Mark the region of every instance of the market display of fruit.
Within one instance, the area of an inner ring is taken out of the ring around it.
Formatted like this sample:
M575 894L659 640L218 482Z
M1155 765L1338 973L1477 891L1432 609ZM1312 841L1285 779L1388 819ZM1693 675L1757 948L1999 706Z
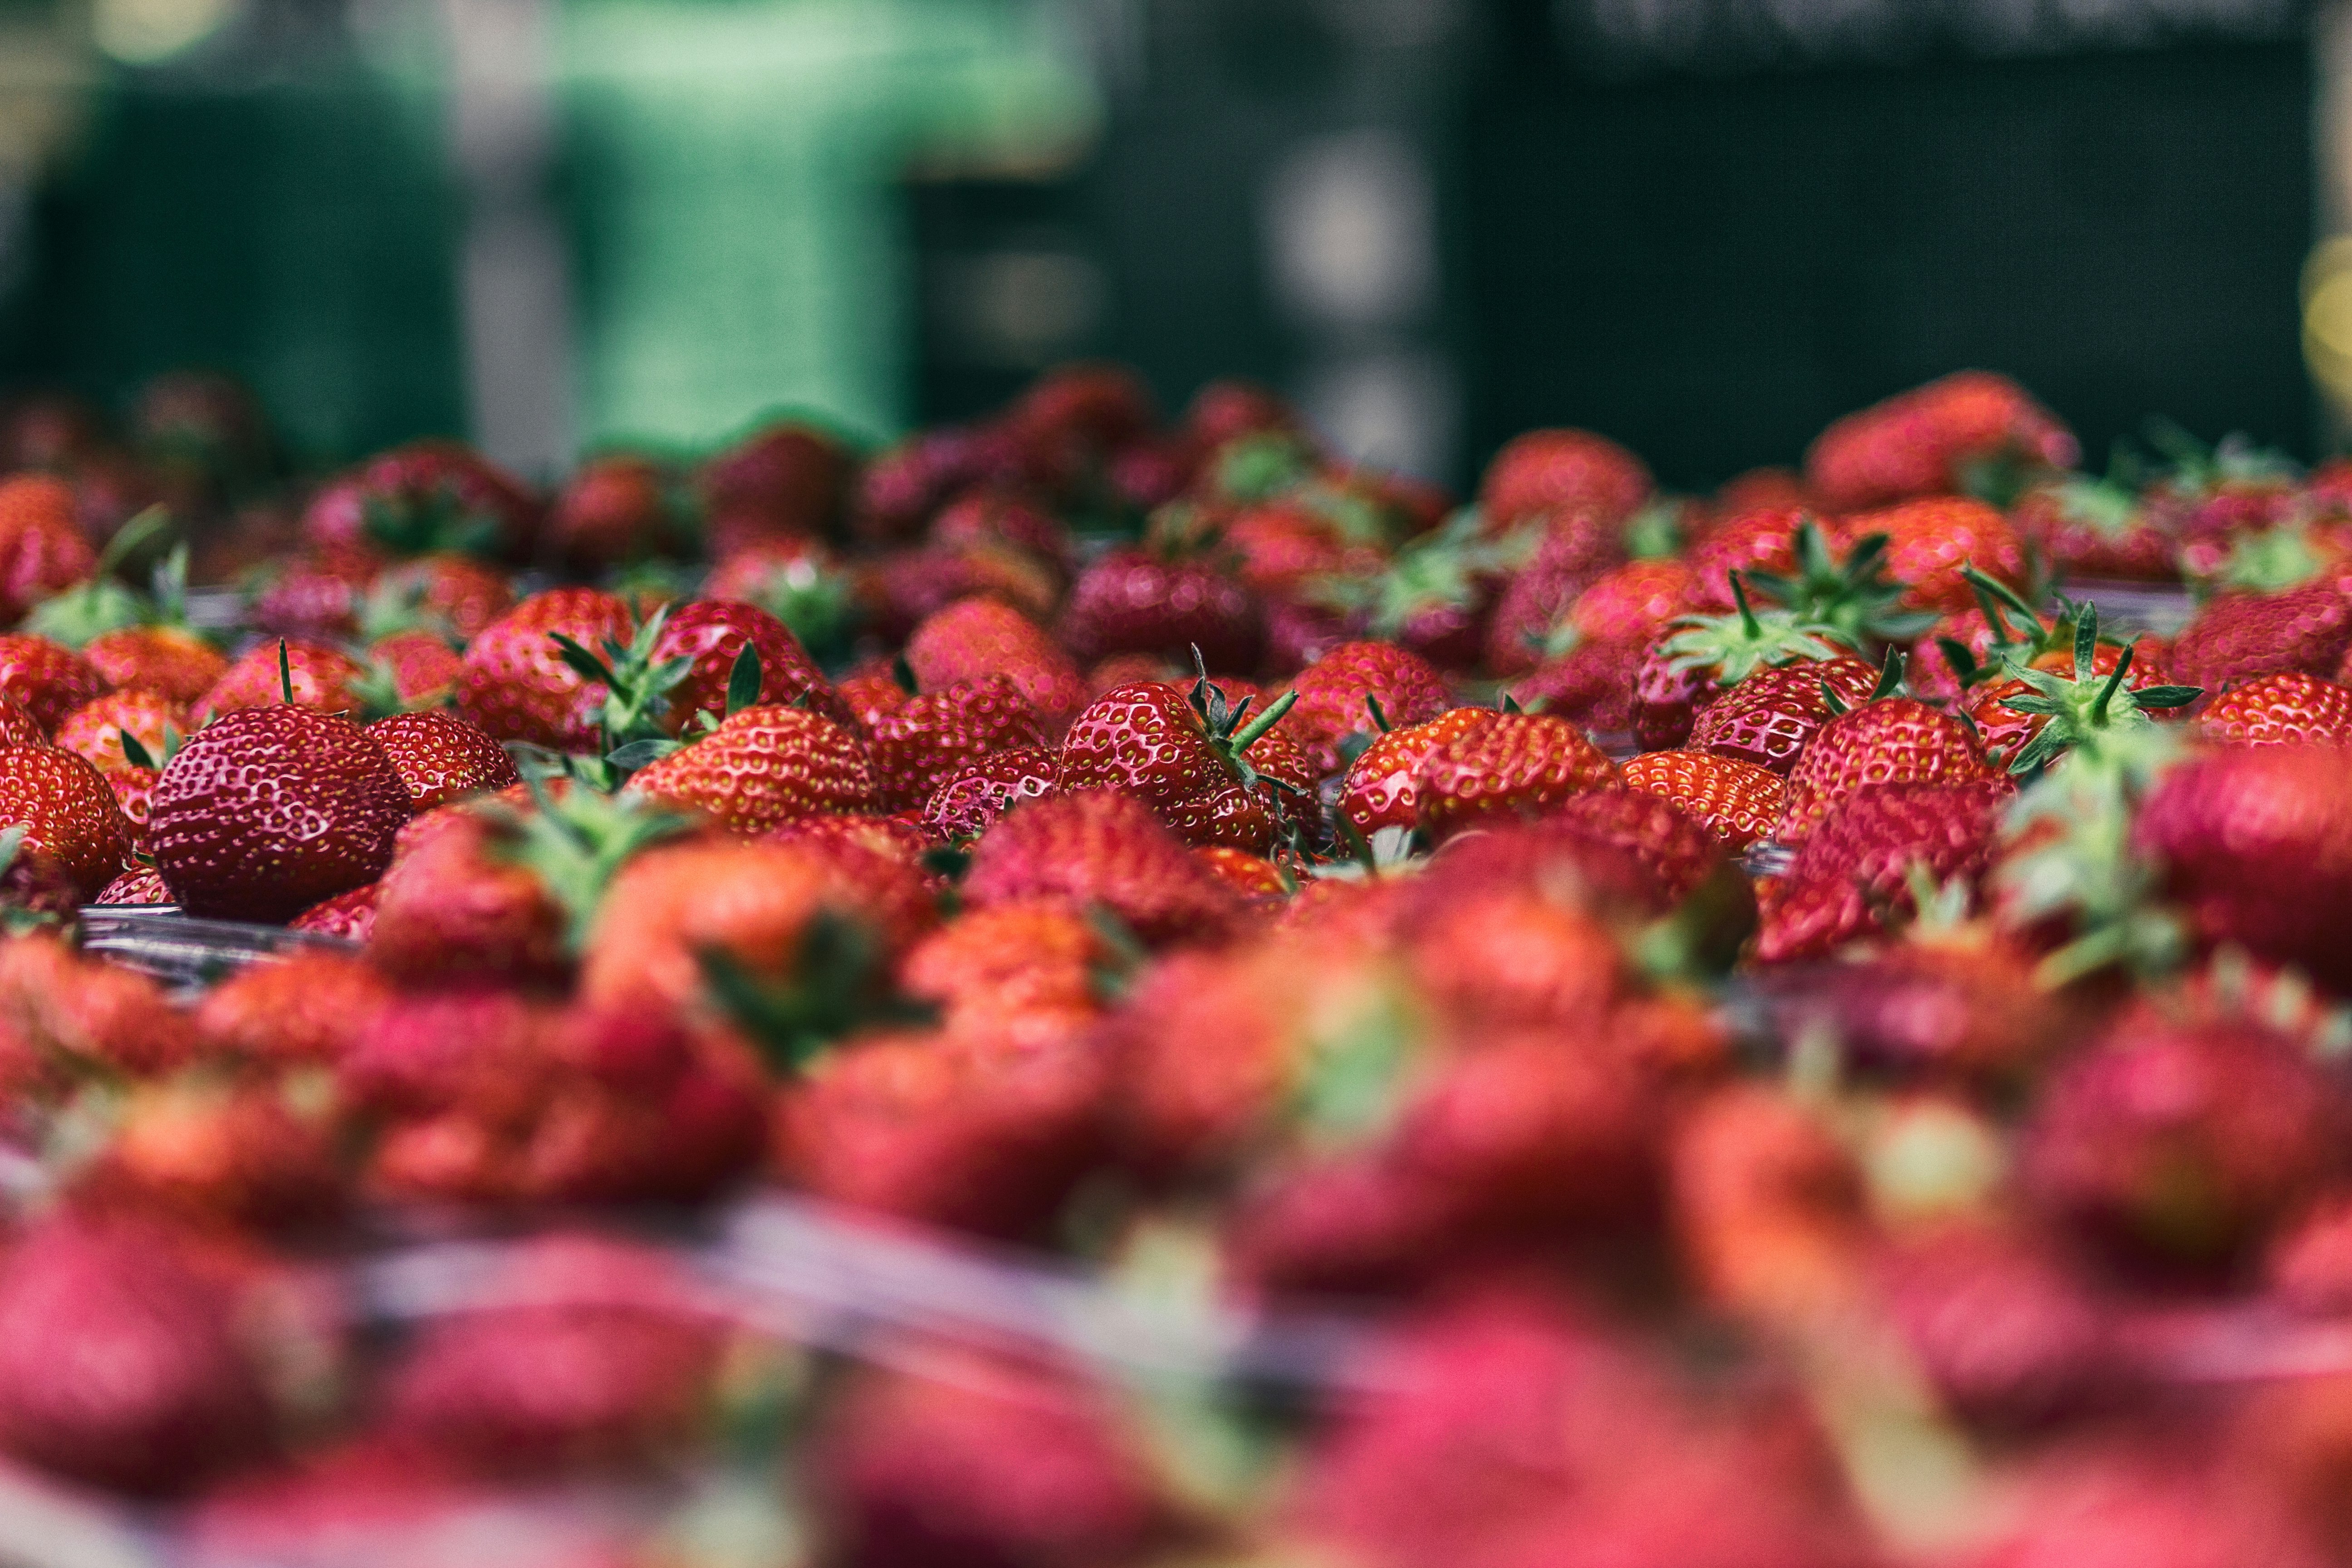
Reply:
M125 516L120 476L160 457L37 398L0 410L0 451L38 455L0 489L0 1555L43 1561L45 1519L109 1561L211 1564L887 1565L1752 1568L2314 1565L2352 1559L2352 475L2160 430L2153 459L2095 479L2061 417L1997 374L1961 373L1837 421L1792 468L1682 497L1601 434L1540 429L1503 447L1467 500L1338 458L1273 394L1216 383L1172 421L1119 369L1054 371L997 415L866 451L813 424L770 422L703 456L607 451L543 494L456 442L418 442L307 482L186 467L258 421L226 392L191 410L225 428L174 446L170 506Z

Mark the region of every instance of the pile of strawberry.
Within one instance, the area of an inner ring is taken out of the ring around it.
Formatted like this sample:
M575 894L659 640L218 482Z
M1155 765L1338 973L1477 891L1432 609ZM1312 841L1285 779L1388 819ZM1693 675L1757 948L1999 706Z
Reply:
M416 443L307 489L270 478L249 405L214 383L166 383L123 438L51 402L0 419L0 1130L18 1157L0 1264L0 1456L77 1489L170 1503L175 1551L198 1563L300 1562L371 1539L382 1562L1097 1565L1265 1562L1524 1568L2352 1563L2352 473L2167 438L2165 466L2086 479L2065 427L2006 380L1957 374L1836 423L1796 470L1748 474L1706 500L1662 495L1634 455L1588 431L1532 431L1496 455L1471 503L1336 458L1270 394L1219 383L1168 426L1128 374L1086 365L1051 374L1000 415L866 454L812 425L772 423L704 458L604 454L545 498L457 444ZM1125 1301L1202 1323L1289 1325L1331 1396L1213 1373L1234 1343L1146 1357L1007 1352L1002 1301L932 1302L963 1333L840 1331L744 1307L742 1247L709 1223L764 1189L922 1234L1055 1253L1095 1282L1056 1343L1108 1344ZM89 902L288 926L314 939L190 994L77 944ZM371 1264L391 1238L496 1236L455 1287ZM240 595L234 634L191 626L190 574ZM2100 614L2173 587L2177 637ZM520 1509L488 1557L449 1525Z

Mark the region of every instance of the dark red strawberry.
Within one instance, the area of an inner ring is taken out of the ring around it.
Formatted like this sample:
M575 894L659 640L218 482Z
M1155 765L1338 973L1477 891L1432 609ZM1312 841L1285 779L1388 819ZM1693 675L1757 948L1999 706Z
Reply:
M1044 798L1054 792L1059 766L1059 751L1041 746L1003 750L961 767L940 784L922 809L925 826L950 839L973 837L983 832L1008 810L1025 801Z
M871 810L877 803L874 775L865 746L854 734L830 720L801 708L764 704L739 710L709 732L643 768L629 780L629 794L637 798L704 814L734 832L756 836L799 816Z
M0 620L14 624L38 602L89 579L97 567L97 555L78 527L73 487L51 475L26 473L0 479Z
M1616 767L1580 730L1565 721L1535 714L1500 713L1489 722L1467 730L1435 748L1423 763L1419 781L1421 826L1440 840L1468 826L1541 814L1576 795L1616 782Z
M1712 701L1693 720L1688 749L1743 760L1786 776L1834 709L1822 689L1825 687L1849 707L1869 701L1883 674L1857 658L1843 657L1811 663L1801 662L1759 669Z
M258 643L230 664L221 679L197 703L194 711L200 722L244 710L286 704L289 686L294 705L331 712L356 713L362 706L358 689L365 675L363 668L336 647L289 640ZM281 672L281 649L285 663Z
M384 749L350 719L283 703L229 713L191 737L157 782L151 805L148 840L156 863L181 904L194 915L250 920L285 920L323 899L377 879L390 862L394 835L410 816L408 791Z
M464 668L462 656L436 633L422 630L394 632L370 644L365 650L366 670L358 687L367 710L380 713L406 712L446 706Z
M2220 595L2206 605L2176 638L2172 652L2173 668L2182 679L2217 693L2264 675L2293 670L2325 679L2334 678L2352 644L2352 601L2332 583L2321 582L2272 595L2236 593Z
M2001 512L1980 501L1958 496L1913 500L1886 510L1848 517L1839 525L1843 537L1858 540L1876 534L1885 534L1885 569L1891 578L1906 586L1899 603L1908 609L1954 611L1969 608L1975 601L1963 572L1969 567L2017 591L2027 587L2028 570L2023 543Z
M1597 735L1622 736L1635 731L1636 705L1649 645L1636 639L1580 641L1573 648L1510 683L1507 694L1523 709L1566 720Z
M1800 571L1795 544L1799 530L1813 520L1811 511L1801 507L1772 507L1735 513L1690 548L1685 559L1693 578L1696 609L1722 613L1735 607L1728 585L1729 574L1737 571L1746 579L1761 571L1769 575L1791 576Z
M667 728L677 734L699 712L719 720L727 715L729 685L736 663L747 646L757 650L761 678L756 702L803 707L846 727L855 723L851 712L787 626L768 610L745 602L699 599L671 610L653 647L652 661L656 667L683 657L694 661L670 692Z
M1434 667L1414 654L1381 642L1349 642L1331 648L1292 682L1297 700L1282 721L1282 729L1307 754L1309 761L1322 775L1339 771L1344 765L1340 743L1352 734L1371 737L1391 729L1410 728L1434 719L1451 704L1447 685ZM1376 721L1368 704L1378 703L1381 716Z
M568 664L552 635L560 633L593 650L607 639L626 644L635 631L635 620L625 602L611 595L587 588L561 588L532 596L486 628L467 647L456 697L458 711L497 740L520 741L570 751L594 749L601 740L600 719L607 693Z
M1647 750L1690 742L1700 711L1758 672L1778 667L1823 667L1848 655L1861 641L1853 631L1790 609L1752 608L1745 584L1736 574L1728 579L1735 610L1725 616L1686 616L1675 622L1673 633L1647 645L1632 676L1631 729Z
M1838 420L1823 432L1806 455L1806 483L1822 506L1832 511L1844 512L1975 488L2014 489L1998 482L2009 474L2071 468L2080 456L2079 444L2064 426L2007 377L1961 371Z
M575 916L530 863L532 838L522 823L489 816L476 808L447 808L417 821L437 829L404 851L382 879L371 936L371 962L395 979L426 984L460 984L475 979L508 985L560 983L571 971L568 943ZM625 858L632 845L613 833L590 843L591 853L610 847L614 863Z
M2228 744L2253 746L2304 744L2352 745L2352 689L2299 670L2258 677L2211 700L2196 719L2197 731L2206 738Z
M321 641L345 638L357 635L361 605L367 588L385 563L381 553L363 544L310 551L289 558L275 559L267 566L249 605L248 616L255 628L272 636Z
M1050 444L1074 439L1094 453L1108 453L1149 434L1159 423L1157 405L1149 388L1134 371L1114 363L1080 362L1057 366L1037 378L1009 410L1010 421L1023 441Z
M1076 566L1076 551L1067 528L1034 497L1003 486L980 486L962 492L941 509L928 530L932 544L950 549L1008 547L1023 551L1067 575Z
M997 752L1043 746L1044 738L1034 714L1008 677L1000 675L917 697L866 723L866 737L879 807L888 811L921 810L943 784L973 763Z
M522 484L472 449L453 440L415 441L381 454L317 496L303 514L303 534L315 545L331 548L366 545L404 556L446 550L517 561L528 559L539 522L540 505Z
M1820 958L1917 910L1911 878L1923 873L1930 888L1940 888L1957 877L1975 883L1990 863L2002 810L2016 792L2005 778L1966 783L1896 783L1864 785L1836 802L1804 842L1789 871L1765 898L1756 955L1766 963Z
M1057 736L1087 699L1076 662L1034 622L1009 605L984 597L961 600L926 620L909 638L904 655L920 689L934 690L999 673L1010 678L1038 715L1049 738Z
M414 811L420 813L476 795L502 789L520 782L511 760L499 745L478 727L450 713L432 711L395 715L367 725L365 732L379 743L398 771Z
M2076 747L2102 742L2119 731L2137 728L2197 700L2199 689L2170 685L2160 661L2139 658L2140 644L2124 647L2099 641L2097 607L2087 605L2077 614L2074 648L2043 653L2021 667L2012 658L2004 666L2016 673L1982 686L1966 713L1987 753L2013 773L2023 773Z
M161 877L152 867L137 866L110 881L92 901L99 904L145 905L160 905L173 902L172 895Z
M1421 825L1422 769L1433 752L1463 735L1493 721L1498 715L1492 709L1455 708L1425 723L1394 730L1374 741L1348 770L1338 809L1365 839L1385 828L1413 829Z
M2133 489L2112 480L2071 475L2035 485L2019 498L2011 516L2019 533L2062 577L2164 582L2178 578L2174 542L2154 523Z
M57 729L55 745L83 756L104 773L137 767L160 767L176 749L176 738L191 728L183 707L153 692L136 689L113 691L77 710ZM134 763L126 752L123 737L127 733L146 754L146 763ZM37 730L29 737L30 743L41 743ZM25 736L10 737L15 743L25 743Z
M512 608L516 598L506 574L470 556L442 552L391 564L377 574L361 608L361 636L372 640L398 630L420 627L435 631L463 643Z
M1057 626L1057 637L1081 661L1089 662L1118 652L1154 653L1189 663L1195 647L1214 672L1241 673L1255 668L1263 644L1263 613L1258 602L1246 589L1203 561L1164 560L1139 548L1111 551L1083 571L1073 586Z
M380 880L331 896L306 909L287 922L289 930L366 945L371 940L383 889Z
M1786 782L1757 763L1734 757L1691 751L1655 751L1627 760L1620 767L1621 779L1626 788L1663 796L1705 825L1727 849L1740 850L1773 834L1785 807Z
M1202 678L1190 692L1172 683L1143 682L1115 688L1087 707L1072 724L1062 747L1056 788L1067 792L1111 788L1142 801L1193 844L1223 843L1255 851L1271 847L1282 822L1299 819L1312 795L1317 778L1297 750L1275 727L1289 705L1282 701L1252 715L1250 700L1231 707L1223 689Z
M1184 846L1140 799L1113 791L1090 790L1028 804L1008 812L980 837L961 889L966 900L981 907L1016 900L1052 899L1101 904L1148 943L1220 942L1234 934L1244 913L1239 897L1190 857Z
M653 458L624 451L585 458L554 500L547 521L551 544L572 570L593 574L667 552L680 540L684 500L677 477Z
M0 692L22 703L46 731L52 731L71 712L108 689L106 679L83 657L47 638L22 633L0 633Z
M1583 637L1599 635L1593 626L1570 620L1571 608L1586 592L1623 560L1622 528L1602 513L1587 510L1551 514L1534 554L1503 591L1486 631L1486 667L1495 674L1510 674L1530 668L1551 650L1546 647L1563 625L1573 625ZM1664 567L1687 587L1687 573L1677 563L1643 563ZM1667 615L1677 613L1684 607L1678 603Z
M1653 491L1652 477L1638 457L1608 438L1587 431L1565 428L1528 431L1507 443L1489 463L1479 487L1478 504L1489 528L1498 532L1536 515L1557 511L1588 510L1611 522L1621 522L1638 510Z
M1999 777L1964 721L1910 699L1891 697L1868 701L1824 721L1790 770L1788 804L1778 837L1784 843L1799 843L1818 828L1837 803L1868 784L1972 783Z
M788 536L822 536L836 532L853 474L849 454L830 434L805 424L782 420L760 428L704 462L693 478L705 519L706 539L714 555L723 555L751 540Z
M132 831L105 778L82 756L41 746L0 746L0 824L23 828L20 852L55 862L86 900L97 894L123 871L131 853Z

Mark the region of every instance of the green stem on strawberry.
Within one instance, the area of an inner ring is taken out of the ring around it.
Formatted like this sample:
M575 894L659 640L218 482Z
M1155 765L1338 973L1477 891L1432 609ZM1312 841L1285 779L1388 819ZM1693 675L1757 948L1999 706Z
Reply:
M708 994L782 1073L799 1071L843 1038L861 1029L884 1025L912 1026L936 1023L936 1011L892 993L887 986L887 966L871 929L862 921L822 910L803 931L788 977L773 980L754 973L731 954L712 947L696 953Z
M2072 679L2008 658L2003 668L2032 689L2001 699L2001 705L2015 712L2044 717L2040 730L2009 763L2011 773L2031 775L2064 752L2099 745L2116 732L2151 726L2146 710L2184 707L2201 695L2201 689L2184 686L2147 687L2136 691L2125 685L2136 650L2125 646L2114 671L2102 678L2095 670L2099 617L2095 605L2085 605L2076 613L2074 640L2074 672Z
M510 858L532 872L567 915L567 942L573 953L583 951L608 886L624 865L646 848L687 831L693 825L687 816L577 787L559 797L536 775L526 779L536 809L529 813L502 812L520 831Z

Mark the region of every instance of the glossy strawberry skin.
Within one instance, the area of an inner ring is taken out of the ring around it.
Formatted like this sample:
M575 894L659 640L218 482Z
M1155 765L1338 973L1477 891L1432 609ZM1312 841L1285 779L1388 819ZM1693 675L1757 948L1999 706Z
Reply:
M1588 509L1612 521L1621 521L1636 512L1652 491L1652 477L1638 457L1608 438L1584 430L1563 428L1529 431L1514 437L1497 452L1482 479L1478 500L1491 528L1500 531L1540 512Z
M1298 751L1274 730L1257 739L1247 755L1266 780L1248 789L1208 739L1206 722L1183 688L1162 682L1139 682L1115 688L1096 700L1072 724L1063 744L1055 787L1064 793L1108 788L1140 799L1193 844L1225 843L1251 850L1265 847L1271 834L1275 786L1298 795L1312 791L1314 780Z
M2352 643L2352 601L2335 584L2323 581L2273 595L2228 593L2211 599L2179 635L2173 646L2173 665L2180 679L2215 694L2263 675L2294 670L2325 679L2335 677Z
M1486 820L1536 816L1576 795L1616 782L1616 766L1581 731L1565 721L1535 714L1503 713L1435 748L1423 763L1420 780L1422 826L1440 839Z
M676 607L666 622L652 656L655 664L687 656L695 662L673 693L667 723L675 734L698 712L719 719L726 716L728 687L734 664L747 645L758 650L762 678L757 702L778 705L800 704L844 727L855 727L852 712L782 620L761 606L745 602L701 599Z
M158 762L165 755L167 726L184 734L191 727L181 705L150 690L116 690L75 710L58 729L54 744L82 756L103 773L131 768L121 737L127 731Z
M106 680L85 658L47 638L26 633L0 633L0 691L21 702L46 731L52 731L72 711L108 689Z
M1043 746L1008 749L963 765L940 784L923 807L924 825L946 838L956 839L979 836L1011 808L1025 801L1042 799L1055 792L1059 765L1059 751Z
M1654 751L1621 763L1621 777L1626 788L1661 795L1697 819L1728 849L1740 850L1772 835L1785 808L1786 782L1770 771L1745 759L1693 751Z
M1386 827L1416 828L1421 824L1422 767L1435 751L1497 717L1494 710L1456 707L1423 724L1391 731L1368 747L1348 772L1338 805L1341 813L1366 838Z
M125 868L131 848L132 831L105 778L83 756L43 746L0 746L0 823L26 826L25 849L47 858L62 868L85 899L95 896Z
M278 641L259 642L233 662L211 689L198 702L195 711L200 721L238 710L282 705L289 682L296 706L332 712L354 712L361 705L354 684L364 673L357 662L338 648L323 644L289 640L284 644L286 655L285 679L281 679Z
M395 833L411 816L406 788L384 749L349 719L284 704L225 715L190 739L156 783L147 837L157 865L183 907L200 916L268 921L287 919L327 898L377 879L390 862Z
M1695 717L1687 744L1690 749L1743 760L1786 776L1832 711L1821 691L1824 684L1850 707L1866 701L1880 674L1860 659L1842 658L1816 663L1798 663L1759 670L1706 706Z
M569 974L572 962L565 947L568 917L536 874L519 863L512 834L472 809L446 808L418 823L436 829L409 846L383 878L371 937L371 963L398 981L426 985L449 985L478 981L515 986L559 984Z
M229 661L220 651L185 628L158 626L125 627L101 634L84 646L83 656L106 681L118 689L152 690L182 705L197 702L227 671Z
M858 739L839 725L805 709L763 704L738 710L712 731L638 772L629 782L631 795L706 814L734 832L756 836L800 816L872 810L877 800L870 761Z
M2021 592L2029 585L2023 542L2000 511L1979 501L1956 496L1916 500L1843 520L1839 531L1854 542L1879 532L1888 537L1884 566L1889 578L1908 585L1901 602L1907 608L1951 611L1966 610L1974 604L1973 593L1962 572L1968 565Z
M561 588L532 596L483 630L468 646L455 694L459 712L497 740L524 742L570 751L595 748L605 687L587 680L564 663L551 635L561 631L594 652L606 638L625 644L634 633L634 619L626 605L614 595L587 588Z
M1001 672L1011 678L1045 724L1048 737L1056 737L1087 700L1076 661L1033 621L1011 606L988 598L968 598L952 605L925 620L909 637L904 655L921 689L933 690Z
M941 784L968 766L1000 752L1043 747L1045 738L1034 714L1009 678L1000 675L916 697L866 723L868 751L876 773L877 801L884 811L922 810Z
M2232 745L2261 746L2311 743L2341 746L2352 743L2352 689L2299 670L2260 677L2210 700L2196 721L2198 731L2208 739Z
M521 782L510 758L485 731L462 719L441 710L388 716L366 726L366 732L382 746L401 775L414 812L422 813L470 795L499 790Z
M368 667L389 676L393 698L401 710L411 711L445 706L463 668L462 656L437 635L419 628L391 633L371 643L364 651Z
M1962 721L1907 698L1889 698L1862 705L1825 721L1790 770L1787 807L1778 836L1785 843L1799 843L1814 830L1839 801L1867 784L1969 783L1999 777Z
M975 906L1038 899L1101 903L1147 943L1215 942L1230 937L1242 922L1239 895L1192 859L1182 842L1140 801L1115 791L1094 790L1043 800L1009 811L979 839L961 891Z
M1806 481L1822 506L1832 511L1852 511L1956 490L1970 460L2018 459L2052 468L2070 468L2079 458L2079 446L2070 432L2012 382L1986 373L1962 371L1836 421L1818 438L1806 457Z
M1292 686L1298 699L1279 726L1303 751L1318 773L1327 775L1340 770L1339 742L1349 735L1377 733L1367 699L1377 700L1390 729L1410 728L1434 719L1450 705L1450 691L1440 672L1424 659L1388 643L1350 641L1332 648L1298 675Z
M1733 516L1692 546L1685 558L1694 579L1693 594L1698 609L1715 614L1733 610L1736 602L1729 586L1729 574L1737 570L1744 575L1758 571L1782 575L1793 575L1799 569L1795 545L1798 530L1812 518L1803 508L1773 508L1747 511Z

